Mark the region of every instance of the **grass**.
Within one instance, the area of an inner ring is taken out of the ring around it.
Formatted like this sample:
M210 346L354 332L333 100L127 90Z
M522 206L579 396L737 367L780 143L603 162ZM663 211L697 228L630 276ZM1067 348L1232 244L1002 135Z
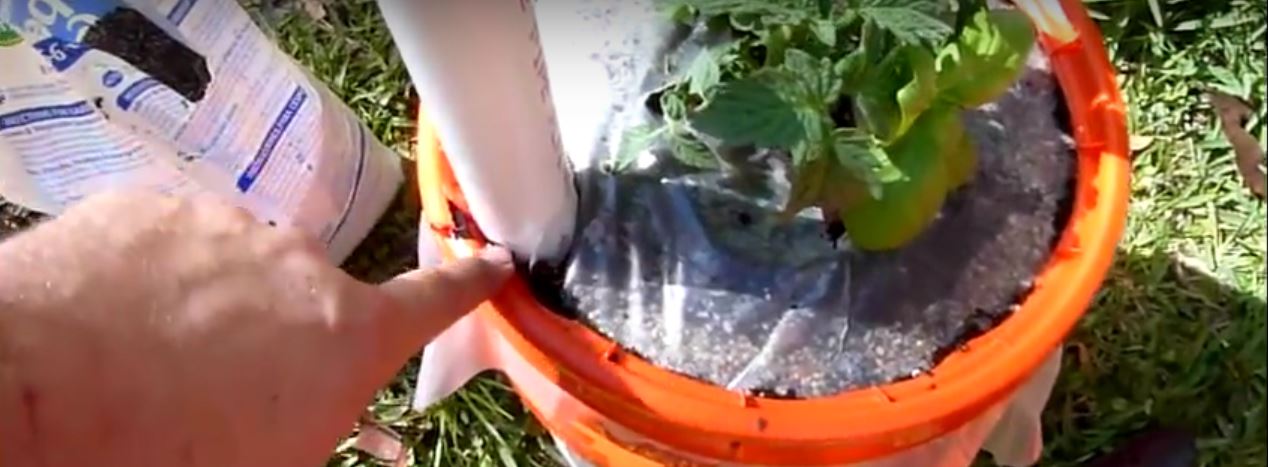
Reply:
M1093 308L1069 342L1063 372L1044 418L1048 465L1072 465L1146 427L1162 425L1185 429L1197 435L1202 466L1265 466L1265 404L1268 376L1265 289L1265 206L1240 185L1229 147L1220 135L1214 117L1197 92L1206 86L1218 88L1258 103L1250 131L1265 142L1265 4L1261 1L1172 2L1123 0L1088 3L1099 17L1129 102L1131 127L1144 147L1135 155L1132 205L1117 261Z
M1044 417L1046 448L1041 466L1073 466L1111 449L1143 430L1157 426L1181 428L1197 435L1202 466L1265 466L1268 368L1265 244L1265 205L1240 186L1229 149L1198 92L1209 85L1252 100L1257 111L1250 127L1261 143L1268 139L1265 100L1265 5L1262 0L1089 0L1086 4L1099 18L1129 102L1136 151L1131 214L1115 265L1089 313L1067 343L1063 370ZM328 16L319 22L295 13L251 9L273 30L279 43L342 97L384 142L408 156L415 97L372 1L351 0L327 5ZM420 415L408 409L417 362L411 362L370 407L376 418L397 430L414 452L409 465L446 466L485 465L557 465L549 438L522 408L502 380L494 375L479 376L455 395ZM395 207L344 267L365 280L380 280L412 266L418 206L406 187ZM328 462L333 466L373 465L372 459L344 445ZM0 233L20 227L22 214L0 204Z
M1086 319L1067 342L1063 371L1044 417L1046 449L1041 465L1078 465L1152 427L1176 427L1197 435L1202 466L1265 466L1265 388L1268 384L1265 247L1265 206L1240 185L1229 149L1199 91L1209 85L1256 102L1258 116L1250 125L1261 143L1265 136L1265 4L1248 1L1100 0L1085 4L1099 18L1131 109L1135 165L1130 221L1115 264ZM498 377L478 377L454 396L420 415L406 411L415 368L412 363L375 401L374 414L402 433L414 450L413 465L551 465L556 463L546 438ZM412 128L412 96L405 73L371 2L355 0L332 8L326 21L316 22L292 15L272 20L284 48L299 58L349 102L383 140L406 153ZM393 244L410 246L415 218L402 206L346 266L366 277L406 268ZM331 459L331 465L369 465L371 460L346 447Z

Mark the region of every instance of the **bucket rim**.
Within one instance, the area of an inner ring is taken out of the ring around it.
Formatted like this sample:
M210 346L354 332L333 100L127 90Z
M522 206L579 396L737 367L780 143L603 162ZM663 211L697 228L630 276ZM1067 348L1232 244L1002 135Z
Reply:
M848 391L831 396L791 400L748 396L657 367L579 323L560 317L535 301L526 284L518 278L478 311L538 372L612 422L686 453L717 459L751 463L841 463L876 458L918 445L958 428L1013 393L1064 339L1083 315L1109 269L1125 225L1129 195L1130 159L1125 107L1100 32L1078 0L1058 0L1078 36L1064 42L1042 33L1038 35L1069 108L1077 158L1076 188L1071 216L1045 267L1034 278L1034 287L1015 312L998 326L967 342L927 373L909 380ZM448 258L469 255L482 245L478 239L454 240L455 224L451 209L468 210L424 109L420 104L416 156L424 216ZM532 404L532 394L522 394Z

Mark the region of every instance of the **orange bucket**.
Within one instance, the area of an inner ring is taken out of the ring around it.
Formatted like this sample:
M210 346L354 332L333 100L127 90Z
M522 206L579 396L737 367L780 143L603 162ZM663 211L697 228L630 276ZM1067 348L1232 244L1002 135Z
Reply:
M1077 187L1072 215L1056 248L1021 308L996 328L968 342L925 375L900 382L811 399L783 400L743 395L653 366L579 323L562 318L535 301L526 284L518 278L472 316L488 338L484 349L508 376L526 404L553 434L585 459L600 465L685 465L727 463L778 465L822 465L866 461L905 451L957 429L1008 398L1062 342L1085 311L1111 263L1125 222L1130 172L1125 110L1099 31L1077 0L1060 1L1078 37L1065 42L1039 34L1070 110L1077 151ZM435 135L421 111L418 144L419 183L426 219L446 260L474 253L481 241L455 238L455 213L468 209Z

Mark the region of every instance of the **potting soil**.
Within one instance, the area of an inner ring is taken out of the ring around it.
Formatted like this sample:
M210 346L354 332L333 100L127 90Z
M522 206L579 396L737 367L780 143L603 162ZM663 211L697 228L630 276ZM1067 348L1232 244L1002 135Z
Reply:
M138 68L192 102L198 102L203 98L211 78L205 59L185 45L168 34L135 9L124 7L118 7L100 17L86 32L83 39L85 45L111 54Z
M1013 310L1046 260L1064 223L1075 163L1071 139L1061 123L1061 95L1043 55L1036 51L1021 79L997 102L965 113L966 124L978 151L979 165L973 182L952 194L932 226L909 245L893 252L858 252L812 209L788 223L773 219L788 195L787 155L766 151L724 154L725 161L748 161L743 171L698 171L675 162L667 147L655 147L641 158L635 171L612 175L597 168L629 127L659 120L646 98L683 67L664 67L665 63L687 64L705 41L700 35L657 23L664 20L644 9L643 25L634 25L639 1L616 7L569 1L573 6L538 13L548 21L576 21L610 36L583 40L594 45L587 58L603 63L608 73L610 108L592 145L600 149L583 155L573 149L582 204L570 258L560 268L562 287L545 283L559 278L534 276L539 288L558 291L553 307L578 319L638 355L662 367L732 389L779 397L813 397L901 379L929 370L946 352L995 324ZM570 126L567 106L560 108L565 138L582 131ZM553 52L556 56L587 53L579 49ZM571 19L551 19L551 15L569 15Z
M3 240L10 236L30 227L41 220L42 216L18 205L8 203L0 196L0 240Z

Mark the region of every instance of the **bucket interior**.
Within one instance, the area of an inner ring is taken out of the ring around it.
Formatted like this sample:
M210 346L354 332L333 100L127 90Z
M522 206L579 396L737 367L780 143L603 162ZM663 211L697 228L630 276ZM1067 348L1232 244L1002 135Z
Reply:
M705 436L723 453L744 439L819 440L819 446L844 458L915 444L955 427L1016 386L1073 325L1102 278L1122 224L1126 196L1125 131L1121 105L1097 33L1077 2L1065 2L1080 36L1073 42L1044 37L1051 75L1049 104L1029 116L1051 119L1060 136L1053 137L1052 152L1079 163L1052 166L1030 167L1051 177L1051 191L1045 194L1049 233L1029 246L1042 244L1031 270L1019 279L1009 300L1021 302L1019 307L1006 306L1009 317L999 327L949 348L942 363L895 385L879 380L808 390L801 394L826 396L791 401L773 385L746 387L750 394L736 399L721 381L734 376L714 378L677 369L617 339L617 346L607 336L620 333L619 329L600 335L575 320L559 318L557 311L540 306L551 301L527 296L528 287L516 288L517 298L495 302L497 326L548 374L563 365L564 373L556 375L562 387L603 392L604 396L580 397L618 423L635 428L658 423L659 439L672 443L675 433ZM424 199L461 207L461 194L451 179L445 179L442 155L428 176L441 179L430 192L424 186ZM645 199L660 200L669 212L698 203L700 199L675 194L683 185L667 188L652 188ZM703 248L683 247L684 257L719 244L743 252L743 243L727 243L702 234ZM452 233L452 216L427 213L435 229L445 234ZM622 182L596 175L598 200L612 199L614 190L603 191L603 182L618 188ZM835 332L841 329L821 322L798 329ZM683 277L678 267L663 270L652 278ZM879 417L863 428L857 422L860 412ZM646 222L642 234L655 239L655 222ZM1078 172L1073 188L1061 170ZM790 453L807 448L794 442L784 447ZM1071 286L1054 290L1051 281L1068 281ZM751 358L730 367L744 369L758 358ZM768 333L780 325L778 318L762 328ZM786 373L805 376L803 365ZM772 459L759 451L752 460ZM585 244L584 228L595 222L579 222ZM682 410L685 404L698 404L697 410ZM589 204L591 209L602 210L603 202ZM1043 273L1026 285L1037 269ZM692 222L707 224L697 215Z
M857 247L842 223L826 211L809 207L788 220L780 213L794 195L794 154L787 150L728 145L675 123L674 109L701 97L683 89L705 63L760 63L762 51L740 48L743 32L710 26L707 15L688 23L673 22L657 8L664 2L634 1L613 5L563 1L537 6L544 50L566 151L576 175L580 204L569 255L559 263L534 263L527 277L539 300L557 314L579 322L656 366L731 390L769 397L809 399L902 380L928 372L947 354L1007 318L1020 304L1063 230L1073 198L1075 153L1062 94L1040 47L1022 52L1023 68L1013 85L986 106L945 112L972 151L970 182L939 199L941 210L921 235L897 249L878 251ZM834 123L846 128L863 125L864 114L844 98L834 104ZM913 127L919 130L934 115L928 114Z

